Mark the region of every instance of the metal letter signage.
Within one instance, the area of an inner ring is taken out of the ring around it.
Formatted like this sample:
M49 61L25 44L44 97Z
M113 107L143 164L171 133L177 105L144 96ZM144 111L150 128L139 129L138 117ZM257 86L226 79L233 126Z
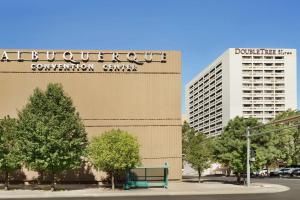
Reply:
M3 51L1 58L1 61L9 61L9 59L6 51Z
M132 51L128 52L109 52L95 51L91 52L83 51L80 52L76 51L38 51L34 50L30 51L22 50L14 51L4 50L1 52L0 50L0 62L11 62L15 61L20 62L31 62L31 71L84 71L93 72L98 65L98 63L103 63L102 67L98 68L106 72L133 72L138 71L139 65L143 65L145 63L158 62L163 63L167 62L167 54L164 52L136 52ZM56 63L61 61L65 63Z
M291 55L292 53L293 52L282 50L284 49L265 49L263 48L259 49L243 48L235 48L235 54L250 55Z

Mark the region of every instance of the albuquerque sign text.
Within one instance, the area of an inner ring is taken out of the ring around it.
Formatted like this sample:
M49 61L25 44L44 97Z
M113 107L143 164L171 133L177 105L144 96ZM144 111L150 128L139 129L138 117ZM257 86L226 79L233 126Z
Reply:
M94 71L95 66L94 63L103 63L102 67L103 71L125 71L137 71L139 65L143 65L144 63L159 62L164 63L167 61L167 57L166 53L162 52L133 52L135 51L127 52L91 52L83 51L79 52L65 51L21 51L7 51L3 50L5 51L0 52L0 62L9 62L14 61L21 62L28 61L32 62L31 65L31 69L34 71L48 71L52 70L57 71ZM61 61L65 63L56 63Z

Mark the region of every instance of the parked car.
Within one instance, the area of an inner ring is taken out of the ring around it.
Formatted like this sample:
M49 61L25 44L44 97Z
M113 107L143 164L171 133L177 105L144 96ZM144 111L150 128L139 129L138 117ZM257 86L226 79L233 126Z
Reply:
M292 168L284 168L280 170L279 171L279 176L290 176L294 169Z
M278 169L271 170L269 173L270 176L278 176L280 168L276 168Z
M300 165L290 165L285 168L289 168L300 169Z
M260 177L268 176L268 170L266 169L262 169L258 171L251 172L251 176L255 177L262 176Z
M258 172L258 176L268 176L268 169L263 169Z
M300 168L293 170L293 172L291 174L292 177L299 177L300 175Z
M272 172L270 172L270 176L290 176L294 169L292 168L283 168Z

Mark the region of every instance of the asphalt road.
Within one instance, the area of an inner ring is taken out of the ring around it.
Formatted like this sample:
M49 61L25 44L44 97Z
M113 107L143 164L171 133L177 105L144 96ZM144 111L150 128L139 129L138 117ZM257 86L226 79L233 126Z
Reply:
M290 190L285 192L268 194L249 194L227 195L211 195L189 196L156 196L134 197L102 197L80 198L49 198L49 200L60 200L64 199L81 200L98 200L96 199L105 200L300 200L300 179L276 178L256 178L251 180L254 182L259 182L277 184L288 186ZM213 177L208 177L209 181L231 181L235 178ZM45 199L47 198L42 198Z

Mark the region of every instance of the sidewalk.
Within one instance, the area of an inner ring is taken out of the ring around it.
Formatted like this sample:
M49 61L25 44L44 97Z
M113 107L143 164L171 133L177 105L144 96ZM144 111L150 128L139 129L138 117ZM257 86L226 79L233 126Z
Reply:
M87 185L81 185L81 188L77 189L75 185L72 190L54 191L56 192L37 190L24 190L18 189L6 191L2 190L0 192L0 199L17 198L43 198L66 197L98 197L137 196L154 196L177 195L201 195L224 194L242 194L265 193L272 193L281 192L289 190L289 188L285 186L278 185L272 184L265 184L261 183L253 184L249 187L237 185L218 183L201 183L179 182L171 182L168 189L160 188L139 189L123 190L117 189L114 191L108 188L92 188ZM68 188L72 187L72 185L58 185L58 188Z

